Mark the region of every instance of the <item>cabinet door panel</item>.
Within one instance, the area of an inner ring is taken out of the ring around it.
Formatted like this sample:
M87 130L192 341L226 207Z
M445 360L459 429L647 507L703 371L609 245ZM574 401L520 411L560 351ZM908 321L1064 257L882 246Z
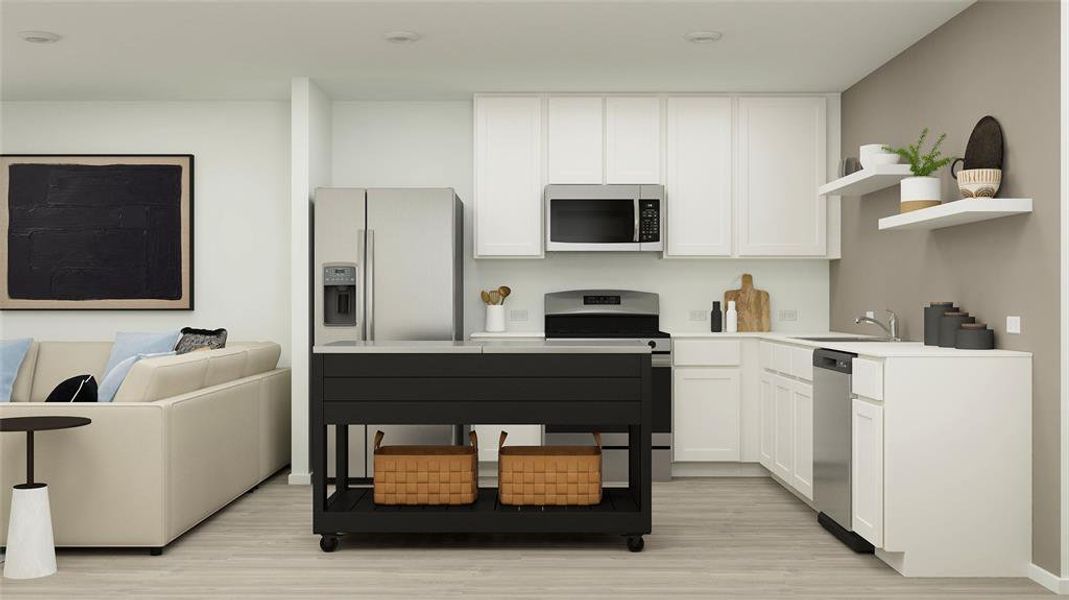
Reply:
M612 184L661 183L661 132L660 99L656 97L607 97L606 102L606 182Z
M667 100L666 109L667 130L666 141L667 254L679 256L729 256L732 252L732 210L731 205L732 175L732 99L725 97L674 97Z
M875 546L882 547L883 531L883 410L880 405L861 399L854 399L852 403L853 408L852 427L852 529Z
M763 372L759 379L760 427L760 438L759 461L764 467L770 470L774 470L775 418L775 387L772 380L773 376Z
M517 97L475 97L475 177L474 220L475 252L477 257L507 256L542 256L542 99L537 96Z
M735 192L735 208L737 216L738 254L744 256L826 256L827 211L826 202L816 191L826 177L826 100L822 97L745 97L738 100L736 133L737 137Z
M548 99L548 183L561 184L599 184L603 182L604 161L603 156L604 136L603 125L604 99L600 97L552 97Z
M773 381L774 386L773 395L774 425L773 472L785 482L791 484L794 466L794 405L791 381L779 376L774 376Z
M792 484L797 491L809 499L813 500L813 400L812 385L801 382L794 382L793 398L794 404L794 468L792 476Z
M736 368L676 368L673 374L673 437L674 459L678 461L738 461L740 457L740 413L741 407L740 370Z

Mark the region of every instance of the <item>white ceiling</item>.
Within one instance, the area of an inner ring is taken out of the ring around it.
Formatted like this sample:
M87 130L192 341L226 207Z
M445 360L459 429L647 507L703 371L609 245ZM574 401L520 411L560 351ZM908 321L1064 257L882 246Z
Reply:
M286 99L291 76L310 75L335 99L460 98L479 91L842 91L971 4L971 0L738 1L734 2L590 1L545 2L508 0L413 2L355 2L138 0L125 2L26 0L0 0L0 90L5 100L84 99ZM23 42L15 33L25 30L48 30L64 36L58 44L39 45ZM723 40L702 46L683 41L681 35L692 30L721 30ZM382 40L384 32L409 29L424 35L419 43L399 46Z

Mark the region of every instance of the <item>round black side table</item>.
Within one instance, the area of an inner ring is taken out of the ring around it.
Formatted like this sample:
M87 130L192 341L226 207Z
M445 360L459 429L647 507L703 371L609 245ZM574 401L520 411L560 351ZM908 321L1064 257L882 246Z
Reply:
M13 487L7 538L7 549L4 570L4 577L16 579L27 579L47 576L56 572L54 543L47 484L34 481L34 432L82 427L91 423L90 418L71 416L30 416L0 418L0 432L26 432L26 482Z

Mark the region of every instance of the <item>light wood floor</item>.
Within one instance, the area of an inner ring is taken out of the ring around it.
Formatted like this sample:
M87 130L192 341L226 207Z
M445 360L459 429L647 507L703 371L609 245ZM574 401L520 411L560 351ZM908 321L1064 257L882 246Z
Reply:
M960 598L969 600L1050 596L1038 585L1025 579L905 579L874 557L853 554L824 532L809 509L771 480L757 478L682 480L654 485L654 533L646 538L646 551L630 554L618 537L410 536L348 537L334 554L321 553L310 526L310 487L287 486L282 474L242 498L168 547L162 557L149 557L145 551L107 550L61 550L58 555L60 573L49 578L29 581L0 580L0 598L18 598L331 598L348 597L425 599L478 598L494 599L543 598L561 599L762 598L858 599L863 598Z

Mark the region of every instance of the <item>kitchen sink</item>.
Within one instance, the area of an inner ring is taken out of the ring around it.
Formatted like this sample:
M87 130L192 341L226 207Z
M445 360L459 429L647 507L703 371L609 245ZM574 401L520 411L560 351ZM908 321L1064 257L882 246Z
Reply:
M793 339L818 342L846 342L850 343L869 342L878 342L885 343L893 341L885 338L859 338L851 337L836 336L832 337L798 337Z

